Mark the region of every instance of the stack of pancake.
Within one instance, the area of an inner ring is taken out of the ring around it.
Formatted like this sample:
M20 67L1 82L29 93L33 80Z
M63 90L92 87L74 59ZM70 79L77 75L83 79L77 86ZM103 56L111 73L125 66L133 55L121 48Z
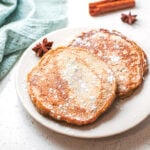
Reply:
M116 31L110 31L103 29L95 29L82 33L76 37L65 47L59 47L49 51L42 57L37 65L30 72L27 77L28 88L29 94L38 111L45 116L51 117L57 120L65 121L65 122L78 125L85 125L93 122L104 112L110 107L114 100L118 97L124 98L130 96L135 90L138 87L142 84L143 77L148 70L147 58L145 52L134 42L128 39L120 33Z

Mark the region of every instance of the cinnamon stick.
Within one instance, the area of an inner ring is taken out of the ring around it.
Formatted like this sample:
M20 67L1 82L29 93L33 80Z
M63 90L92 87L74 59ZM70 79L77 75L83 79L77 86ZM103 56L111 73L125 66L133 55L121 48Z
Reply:
M103 0L101 1L100 1L89 3L89 12L91 16L94 16L109 12L114 11L115 11L127 8L131 8L135 7L135 0Z

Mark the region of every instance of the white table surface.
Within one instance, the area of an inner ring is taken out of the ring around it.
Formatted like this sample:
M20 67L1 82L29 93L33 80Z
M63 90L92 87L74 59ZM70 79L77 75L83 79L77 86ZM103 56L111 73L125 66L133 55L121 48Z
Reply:
M11 71L0 83L0 150L42 150L40 149L47 150L105 150L150 150L150 116L141 123L132 129L126 132L116 136L98 139L81 139L70 137L56 133L44 127L35 121L26 111L23 107L17 96L15 88L15 81L14 81L17 64ZM88 13L88 0L68 0L68 16L69 20L68 27L91 26L101 27L111 29L116 29L120 31L129 37L137 42L142 48L146 50L148 56L150 56L150 42L149 38L150 32L150 21L149 17L150 11L150 1L136 0L136 8L131 10L133 13L138 14L138 21L132 26L122 23L120 19L121 13L129 12L129 10L125 10L112 13L96 17L91 17Z

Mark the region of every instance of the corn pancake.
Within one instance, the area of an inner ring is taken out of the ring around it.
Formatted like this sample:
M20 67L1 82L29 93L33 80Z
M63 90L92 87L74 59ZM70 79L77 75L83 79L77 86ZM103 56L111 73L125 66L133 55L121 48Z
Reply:
M45 116L54 118L54 119L77 125L83 125L91 123L95 121L101 114L107 110L114 100L116 95L116 80L113 73L106 63L102 61L96 56L95 56L86 50L80 48L64 47L61 47L51 50L44 55L39 62L30 72L27 77L28 91L32 101L36 107L39 112Z

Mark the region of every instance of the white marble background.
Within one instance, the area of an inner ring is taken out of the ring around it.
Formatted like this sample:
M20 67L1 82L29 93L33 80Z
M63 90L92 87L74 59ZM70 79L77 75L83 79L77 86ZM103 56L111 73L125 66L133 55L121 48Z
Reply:
M52 131L44 127L38 123L33 119L30 116L23 107L17 96L15 88L15 84L14 77L15 79L16 65L13 69L4 80L0 82L0 150L42 150L40 149L47 150L105 150L150 150L150 117L149 117L141 123L132 129L122 134L111 137L99 139L82 139L74 138L59 134ZM69 27L92 26L103 27L111 29L116 29L120 31L128 36L132 39L139 43L143 49L146 49L147 54L149 57L150 49L150 44L149 40L150 30L150 21L149 17L150 11L150 1L136 0L136 8L130 11L138 15L138 21L132 26L125 24L120 21L120 15L123 11L123 13L129 12L129 10L124 10L109 14L104 15L97 17L91 17L88 13L88 0L80 1L82 0L68 0L68 7Z

